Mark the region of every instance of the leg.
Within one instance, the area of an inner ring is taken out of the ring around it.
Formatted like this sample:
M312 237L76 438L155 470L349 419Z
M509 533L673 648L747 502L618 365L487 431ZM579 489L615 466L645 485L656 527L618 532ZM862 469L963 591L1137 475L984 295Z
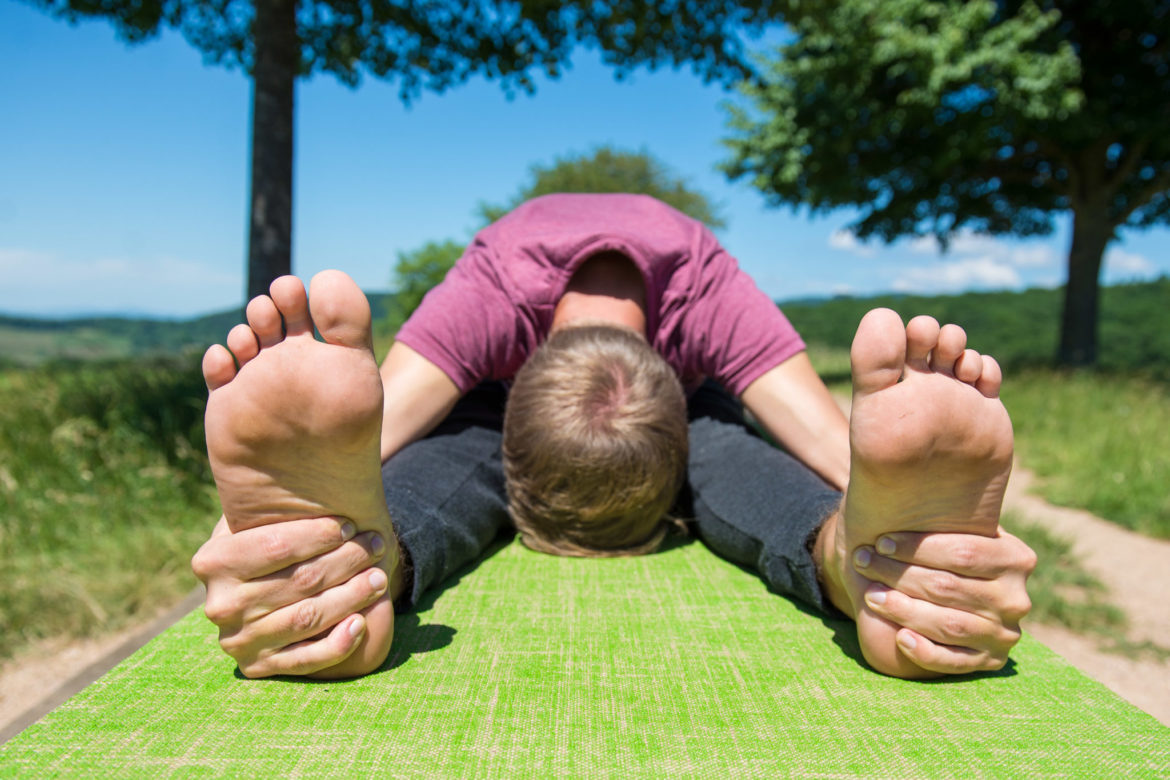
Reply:
M438 584L481 553L504 528L509 526L500 451L501 432L506 392L501 383L485 383L470 391L428 437L407 446L383 464L382 474L387 506L410 566L403 602L413 606L425 591Z
M773 590L824 610L830 605L821 592L808 542L817 532L824 520L840 506L841 496L801 463L761 438L744 419L742 406L721 387L709 380L688 401L690 452L688 471L689 501L684 500L681 511L694 517L700 538L719 555L757 571Z

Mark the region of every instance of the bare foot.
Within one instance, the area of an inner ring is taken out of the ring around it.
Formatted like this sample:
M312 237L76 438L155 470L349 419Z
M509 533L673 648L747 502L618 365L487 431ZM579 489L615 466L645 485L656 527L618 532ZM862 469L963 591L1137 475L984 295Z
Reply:
M299 279L284 276L273 283L270 296L256 297L247 308L248 325L238 325L227 336L229 351L216 344L205 353L202 369L210 392L206 414L206 436L211 465L228 527L233 532L282 521L331 516L348 518L359 532L374 530L386 541L387 553L379 564L392 584L398 567L394 537L383 494L379 457L383 391L371 344L369 303L348 275L327 270L313 277L309 301ZM393 630L393 614L388 591L363 611L366 632L356 650L327 676L343 676L377 667L387 654ZM314 340L314 323L325 342Z
M1013 436L1010 418L998 397L1002 376L996 361L966 348L966 334L954 324L942 328L930 317L917 317L904 327L896 312L880 308L864 316L852 346L853 397L850 428L851 476L834 545L845 564L844 585L856 616L859 638L866 660L878 671L902 677L932 676L900 652L895 641L899 626L872 612L863 598L869 582L848 565L848 557L861 545L873 545L883 533L897 531L941 531L996 536L1001 505L1012 463Z

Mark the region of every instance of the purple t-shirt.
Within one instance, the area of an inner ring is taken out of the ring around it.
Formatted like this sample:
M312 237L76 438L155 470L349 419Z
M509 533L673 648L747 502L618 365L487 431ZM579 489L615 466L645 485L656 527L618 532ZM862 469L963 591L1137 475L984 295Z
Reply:
M705 226L649 196L618 194L558 194L533 199L478 233L444 281L430 292L396 337L439 367L464 393L484 379L510 379L548 335L555 307L575 270L588 258L602 251L616 251L630 258L640 271L646 284L647 340L677 372L684 387L692 388L709 375L738 396L756 378L804 348L802 340L775 304L746 275Z

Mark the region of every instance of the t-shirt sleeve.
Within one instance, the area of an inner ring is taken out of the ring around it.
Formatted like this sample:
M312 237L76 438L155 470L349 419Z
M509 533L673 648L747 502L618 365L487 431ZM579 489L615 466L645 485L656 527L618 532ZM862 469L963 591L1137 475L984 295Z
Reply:
M450 271L444 281L427 293L419 307L399 331L396 338L435 364L465 393L481 381L512 378L535 343L535 327L531 320L512 300L495 264L491 262L488 248L474 244Z
M695 345L693 356L698 362L694 369L717 380L737 396L764 373L805 348L805 344L778 305L766 296L725 250L717 248L702 263L694 294L683 323L685 339Z

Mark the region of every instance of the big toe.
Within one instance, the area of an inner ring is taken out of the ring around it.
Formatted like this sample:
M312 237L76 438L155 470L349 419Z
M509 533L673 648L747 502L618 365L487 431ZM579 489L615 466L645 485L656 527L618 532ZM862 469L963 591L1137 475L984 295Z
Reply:
M892 386L898 382L904 371L906 359L906 330L899 315L891 309L878 308L870 311L862 318L853 341L851 351L851 365L854 391L860 393L872 393Z
M316 274L310 282L309 303L312 319L326 343L358 348L372 349L370 308L367 299L355 282L345 273L335 270L327 270Z

